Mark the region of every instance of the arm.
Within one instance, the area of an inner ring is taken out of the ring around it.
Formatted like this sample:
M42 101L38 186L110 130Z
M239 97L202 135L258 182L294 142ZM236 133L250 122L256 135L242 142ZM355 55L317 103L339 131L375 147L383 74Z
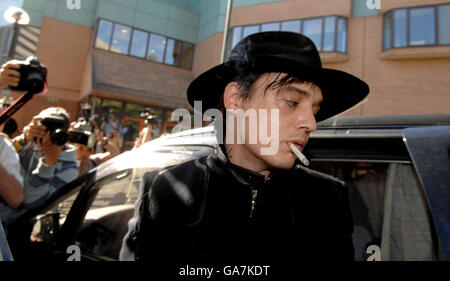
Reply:
M96 163L98 165L116 156L120 153L118 149L113 145L111 143L107 143L103 145L103 148L107 151L104 153L98 153L90 156L90 159Z
M24 129L24 133L20 135L13 139L12 143L18 154L22 151L22 150L28 143L41 138L45 135L46 131L45 127L39 124L39 121L43 119L35 116L32 120Z
M22 185L23 179L20 173L20 168L19 159L14 149L11 144L7 140L0 136L0 195L4 200L11 208L15 208L19 207L23 200L23 190Z
M95 162L96 166L120 154L120 152L113 144L109 143L105 140L103 132L101 130L97 130L95 131L97 142L101 143L102 147L102 148L107 152L94 154L90 156L90 159Z
M0 177L2 180L0 186L0 197L2 197L11 208L15 208L19 207L23 200L23 191L22 186L18 180L8 173L0 162Z

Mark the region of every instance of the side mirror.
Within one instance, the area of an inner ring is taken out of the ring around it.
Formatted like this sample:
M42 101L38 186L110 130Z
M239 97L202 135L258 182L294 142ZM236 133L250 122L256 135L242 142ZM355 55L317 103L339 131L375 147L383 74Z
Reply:
M52 214L47 214L37 217L37 220L34 225L32 232L30 236L30 241L35 242L52 242L56 241L56 240L60 227L59 223L60 215L59 213L50 213Z

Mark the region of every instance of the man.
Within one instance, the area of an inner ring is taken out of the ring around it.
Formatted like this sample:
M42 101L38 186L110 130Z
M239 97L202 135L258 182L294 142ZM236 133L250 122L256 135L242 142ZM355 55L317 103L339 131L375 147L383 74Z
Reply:
M259 138L255 144L250 141L249 119L238 121L236 128L227 120L225 126L227 135L233 134L230 140L209 156L144 175L134 217L129 222L129 230L123 241L120 259L125 260L149 260L156 264L241 264L293 263L303 260L353 260L352 229L353 225L344 185L332 177L295 165L296 157L289 147L287 142L293 142L300 151L304 148L311 132L316 129L316 122L338 114L353 106L363 99L370 92L367 84L352 75L339 71L322 68L318 51L310 39L298 33L282 32L265 32L249 36L238 43L231 53L230 60L205 72L192 82L187 93L190 104L194 107L194 101L201 101L203 111L216 108L228 114L236 114L236 109L257 110L256 129L263 120L260 109L278 109L279 126L271 126L272 135L271 142L276 142L277 151L263 154L261 148L267 148L267 142ZM243 132L245 140L241 145L238 141L236 132Z
M65 143L61 145L53 143L51 136L51 130L40 123L48 117L54 117L62 120L62 125L59 129L66 133L69 126L69 116L65 109L60 107L51 107L42 111L36 116L32 120L29 125L25 127L22 134L14 138L12 142L19 156L21 167L21 173L23 177L23 202L20 209L15 214L10 216L11 219L22 212L23 209L36 207L43 203L55 190L76 178L78 174L78 163L76 159L76 154L75 147ZM21 67L12 60L3 64L0 70L0 89L10 86L18 86L21 76L19 69Z
M76 152L74 146L66 143L55 143L51 136L51 130L42 124L48 118L57 118L62 121L62 131L67 132L69 125L69 117L65 109L58 107L51 107L42 111L36 116L32 120L29 125L24 128L24 133L13 140L13 143L19 155L21 166L22 174L24 178L24 201L22 206L25 208L33 208L39 206L48 199L53 192L78 176L79 165L76 159Z
M114 157L121 152L111 143L106 140L103 136L103 132L99 130L95 131L97 141L102 147L106 151L103 153L94 153L95 147L89 147L83 144L75 144L76 150L77 159L80 163L79 175L86 173L93 168L110 159Z

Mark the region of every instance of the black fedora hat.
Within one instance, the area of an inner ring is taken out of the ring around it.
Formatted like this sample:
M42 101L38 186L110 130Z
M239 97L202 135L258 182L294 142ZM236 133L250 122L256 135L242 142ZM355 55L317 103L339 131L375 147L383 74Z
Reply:
M354 106L366 97L370 91L368 85L357 77L342 71L323 68L318 51L313 42L307 37L299 33L287 32L263 32L250 35L239 42L232 50L228 61L205 72L192 81L187 90L187 95L190 105L194 107L194 101L202 101L202 108L203 112L211 108L217 108L220 103L220 99L227 84L233 81L237 71L236 65L249 63L256 73L278 72L289 73L300 78L305 81L312 81L322 89L323 99L321 108L316 117L317 122L326 119L342 112Z

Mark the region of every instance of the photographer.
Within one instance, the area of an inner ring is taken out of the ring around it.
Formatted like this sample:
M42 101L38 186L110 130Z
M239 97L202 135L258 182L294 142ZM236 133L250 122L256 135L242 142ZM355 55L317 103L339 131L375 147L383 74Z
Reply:
M87 172L93 168L110 159L114 157L119 154L119 150L112 144L108 140L104 138L103 132L97 129L95 133L95 136L98 144L102 147L105 152L103 153L95 153L95 143L87 142L86 144L80 143L75 144L76 147L77 159L80 163L79 176ZM88 133L90 134L90 132L85 132Z
M33 118L29 125L24 128L24 133L13 140L14 145L19 154L22 174L24 178L24 198L23 207L29 208L37 207L49 197L55 190L76 178L78 174L78 163L76 159L75 146L65 143L64 136L67 132L69 125L69 117L65 109L58 107L51 107L44 110L38 115Z

